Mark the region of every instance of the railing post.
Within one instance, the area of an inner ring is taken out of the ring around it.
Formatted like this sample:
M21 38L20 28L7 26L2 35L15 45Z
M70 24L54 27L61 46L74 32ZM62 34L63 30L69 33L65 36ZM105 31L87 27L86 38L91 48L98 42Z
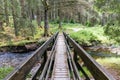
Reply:
M77 55L77 53L74 48L74 53L73 58L75 62L76 65L77 62L77 58L78 60Z
M44 65L46 63L47 59L47 51L46 49L43 55L44 59Z

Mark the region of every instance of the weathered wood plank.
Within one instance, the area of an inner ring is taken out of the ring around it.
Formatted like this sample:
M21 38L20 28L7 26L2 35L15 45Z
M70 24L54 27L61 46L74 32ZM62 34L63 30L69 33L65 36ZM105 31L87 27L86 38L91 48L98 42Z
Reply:
M53 71L52 75L52 79L50 80L70 80L69 70L68 65L67 59L66 48L64 37L62 33L58 35L58 37L56 47L55 59Z

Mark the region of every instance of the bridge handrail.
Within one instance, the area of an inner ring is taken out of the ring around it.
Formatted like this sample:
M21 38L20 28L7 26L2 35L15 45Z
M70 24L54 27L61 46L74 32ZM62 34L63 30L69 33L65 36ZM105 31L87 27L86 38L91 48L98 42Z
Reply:
M64 36L65 36L67 41L70 42L74 49L81 58L91 73L95 79L96 80L115 80L115 78L110 74L100 65L85 51L82 47L78 44L70 37L64 32Z
M4 79L5 80L25 80L25 79L27 75L30 71L34 65L37 60L41 58L43 54L47 49L50 44L51 43L55 40L58 34L58 32L57 32L48 40L40 47L30 56L21 64L19 65L21 66L19 66Z

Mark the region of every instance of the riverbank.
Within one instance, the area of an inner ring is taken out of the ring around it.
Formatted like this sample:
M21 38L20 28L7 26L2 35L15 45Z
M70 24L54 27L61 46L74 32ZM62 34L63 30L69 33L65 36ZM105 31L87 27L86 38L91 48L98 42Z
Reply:
M94 46L85 48L92 57L103 67L112 75L113 75L113 76L116 80L120 80L120 62L119 64L120 60L120 47L106 46L100 45L102 46Z
M48 38L41 38L40 40L36 41L31 41L18 44L17 45L15 44L3 46L0 47L0 52L8 52L19 53L23 53L33 51L35 50L45 42Z
M120 55L120 46L114 47L116 46L111 46L99 45L95 45L97 46L84 47L84 49L96 52L101 52L112 53L116 55Z

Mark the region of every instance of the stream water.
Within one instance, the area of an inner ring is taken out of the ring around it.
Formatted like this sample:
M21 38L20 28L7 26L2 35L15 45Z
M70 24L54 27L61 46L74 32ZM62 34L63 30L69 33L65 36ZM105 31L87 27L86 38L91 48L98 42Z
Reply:
M101 58L106 57L120 57L120 55L114 53L110 53L109 51L109 53L104 51L105 52L101 51L101 52L89 50L87 52L94 58L98 58L103 57Z
M24 53L14 53L8 52L4 53L0 52L0 67L10 66L12 67L16 67L21 63L23 63L21 62L33 53L34 52Z
M0 52L0 67L9 66L16 67L21 63L23 63L21 62L33 53L34 52L24 53L14 53L8 52L4 53ZM91 55L91 56L95 58L104 57L117 57L115 56L119 57L118 56L120 57L120 55L115 54L111 53L104 52L100 52L89 50L86 51Z

